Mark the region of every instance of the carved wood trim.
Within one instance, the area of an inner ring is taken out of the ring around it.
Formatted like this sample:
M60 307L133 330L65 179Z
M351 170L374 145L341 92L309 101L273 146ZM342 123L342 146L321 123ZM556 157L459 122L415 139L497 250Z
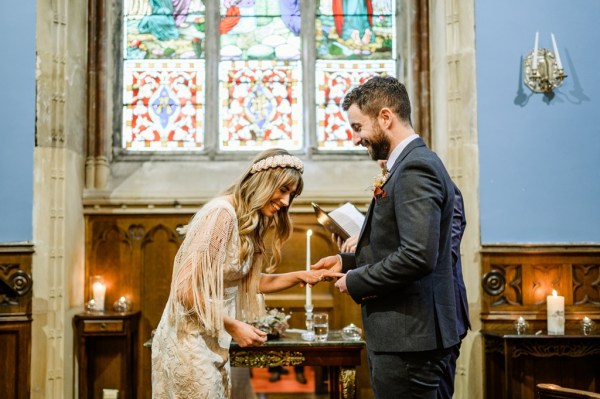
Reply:
M584 315L596 321L600 320L600 245L522 245L484 246L481 250L481 262L482 306L481 317L484 329L513 329L512 323L520 316L524 316L534 331L546 329L546 298L554 289L565 298L565 315L567 322L567 329L580 329L580 322Z
M283 351L271 351L258 354L252 351L238 351L231 354L231 367L268 367L301 365L305 360L305 358L301 352Z
M552 342L542 343L526 342L517 344L512 352L512 357L517 358L523 356L546 357L559 357L563 356L577 358L587 356L600 355L600 346L594 343L582 343L578 341L561 340L561 342Z
M32 257L34 251L32 246L24 245L0 245L0 320L26 321L31 319L32 305L32 291L33 281L31 269Z
M19 264L0 264L0 303L7 301L11 298L26 296L31 290L33 283L31 275L21 268Z
M497 337L490 336L486 336L484 340L485 353L487 354L498 353L502 355L504 355L504 343L502 339Z
M600 264L573 264L573 298L574 304L579 305L591 304L592 305L600 305Z

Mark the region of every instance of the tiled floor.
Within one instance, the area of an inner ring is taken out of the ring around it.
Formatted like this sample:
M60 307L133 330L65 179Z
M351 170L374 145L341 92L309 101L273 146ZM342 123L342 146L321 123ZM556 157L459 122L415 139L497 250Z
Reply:
M319 395L312 393L313 394L301 393L291 393L269 394L259 394L261 393L257 394L256 393L257 399L325 399L329 398L329 394L319 394Z
M276 382L267 381L270 375L267 369L261 368L256 368L252 370L252 375L251 382L256 394L257 399L324 399L330 396L327 394L315 394L315 379L313 367L305 367L304 372L307 380L307 384L302 384L296 381L293 367L287 367L289 373L286 375L281 375L281 379Z

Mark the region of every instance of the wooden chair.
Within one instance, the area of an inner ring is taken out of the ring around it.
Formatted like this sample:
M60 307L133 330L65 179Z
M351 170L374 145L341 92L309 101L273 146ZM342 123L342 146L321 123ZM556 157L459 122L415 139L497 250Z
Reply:
M536 398L539 399L600 399L600 393L596 393L577 389L564 388L560 386L553 384L549 384L541 383L536 385Z

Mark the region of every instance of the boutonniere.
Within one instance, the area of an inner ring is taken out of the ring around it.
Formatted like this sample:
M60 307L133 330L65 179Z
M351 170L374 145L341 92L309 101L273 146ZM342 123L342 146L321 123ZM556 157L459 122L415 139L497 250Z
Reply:
M376 176L374 181L373 184L374 198L377 199L385 198L386 196L386 192L382 188L383 186L386 182L389 177L389 170L385 167L382 171L380 175Z

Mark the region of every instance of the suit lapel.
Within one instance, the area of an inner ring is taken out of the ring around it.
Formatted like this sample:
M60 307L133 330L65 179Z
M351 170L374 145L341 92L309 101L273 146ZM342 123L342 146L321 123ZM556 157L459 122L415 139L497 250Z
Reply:
M425 146L424 142L419 136L407 145L407 146L401 153L389 172L389 175L386 181L382 187L384 187L391 180L392 176L399 168L400 164L404 159L413 149L418 147ZM357 244L355 255L358 256L363 246L367 244L362 242L368 237L368 233L371 229L371 223L372 215L374 208L375 201L376 200L372 199L366 215L365 221L362 227Z
M409 143L404 149L399 156L392 167L389 175L384 186L390 181L392 176L399 168L399 166L404 159L413 149L418 147L425 146L425 144L422 139L419 137Z

